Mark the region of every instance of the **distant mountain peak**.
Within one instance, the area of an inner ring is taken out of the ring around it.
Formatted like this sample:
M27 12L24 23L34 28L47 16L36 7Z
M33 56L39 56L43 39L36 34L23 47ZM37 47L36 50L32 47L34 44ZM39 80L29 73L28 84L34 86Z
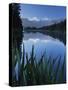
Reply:
M29 18L31 19L24 18L22 19L23 23L23 26L26 27L34 27L39 28L45 26L52 25L50 24L58 23L62 21L61 19L53 20L52 20L46 18L41 20L35 17L31 18L33 19Z

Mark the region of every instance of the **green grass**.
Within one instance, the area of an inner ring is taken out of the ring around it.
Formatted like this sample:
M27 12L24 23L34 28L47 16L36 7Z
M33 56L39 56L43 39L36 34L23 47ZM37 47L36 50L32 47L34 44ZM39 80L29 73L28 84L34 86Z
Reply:
M26 86L33 85L42 85L46 84L44 85L49 84L54 84L65 83L66 81L66 75L64 80L64 76L66 68L64 71L64 69L66 65L66 61L65 63L66 60L64 55L64 61L60 71L59 72L61 57L60 56L53 59L52 59L50 55L49 59L47 59L46 54L47 53L43 53L43 54L40 59L41 60L37 60L36 56L34 52L34 46L32 46L32 50L30 54L30 58L28 58L28 53L26 52L25 54L25 48L23 44L23 52L22 63L20 66L20 59L18 50L16 48L16 52L15 50L17 59L16 61L13 57L13 62L14 60L13 65L13 67L14 69L17 61L19 64L20 69L18 70L20 70L19 74L18 78L19 76L19 80L17 82L16 77L17 76L13 77L13 83L14 81L13 86L24 86L28 85ZM58 62L56 70L54 70L54 67L56 63L56 59ZM25 65L25 61L26 59L26 63ZM57 80L57 76L58 74L58 78ZM14 55L13 56L14 58Z

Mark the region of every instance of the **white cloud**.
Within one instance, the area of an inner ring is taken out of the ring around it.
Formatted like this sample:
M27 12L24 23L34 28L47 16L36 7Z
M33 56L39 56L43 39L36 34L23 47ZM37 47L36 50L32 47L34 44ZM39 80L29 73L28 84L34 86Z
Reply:
M45 18L42 18L42 20L49 20L51 19L47 17L43 17Z
M49 20L47 21L52 20L50 18L46 17L44 17L40 19L37 17L28 17L28 20L31 21L41 21L39 20L44 21Z
M33 21L40 21L40 19L36 17L31 17L33 18L28 18L28 20Z

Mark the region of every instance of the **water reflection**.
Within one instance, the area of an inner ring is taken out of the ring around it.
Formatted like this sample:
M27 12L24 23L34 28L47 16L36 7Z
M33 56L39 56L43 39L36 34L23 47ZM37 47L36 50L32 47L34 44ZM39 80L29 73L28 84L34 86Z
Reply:
M66 48L64 44L64 43L57 39L54 39L53 37L46 35L45 35L41 33L24 33L24 37L22 45L22 52L23 50L23 42L25 47L25 52L29 53L28 54L28 58L30 58L30 56L32 49L32 45L34 45L34 53L36 56L37 60L39 60L43 54L44 53L45 54L45 58L49 58L51 55L51 58L55 58L58 57L57 59L58 59L60 55L61 58L60 61L61 59L60 64L61 62L60 69L63 63L64 57L66 51L65 47ZM17 80L18 78L18 62L16 65L15 72L16 70ZM55 69L56 67L58 61L56 61L56 62ZM25 60L25 65L26 63L26 58Z
M23 40L25 48L25 52L27 52L30 58L30 54L32 47L33 44L34 46L34 51L36 55L37 58L40 58L42 54L46 51L46 55L47 57L52 56L52 58L55 58L57 56L61 56L63 58L65 51L65 47L64 43L57 39L54 39L53 37L46 35L45 35L41 33L25 33L24 36L24 40Z

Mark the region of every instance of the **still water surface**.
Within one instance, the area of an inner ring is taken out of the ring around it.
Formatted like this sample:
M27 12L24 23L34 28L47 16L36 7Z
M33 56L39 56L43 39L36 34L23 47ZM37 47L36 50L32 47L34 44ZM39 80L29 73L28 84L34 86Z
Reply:
M52 36L45 35L41 33L37 32L38 33L24 33L24 37L22 45L22 52L23 50L23 42L25 47L25 52L29 53L28 54L28 58L30 58L30 56L32 49L32 45L34 45L34 55L36 55L37 60L39 60L43 54L44 52L47 59L48 58L51 56L52 60L53 59L57 57L58 57L57 60L59 57L60 55L61 57L61 62L60 60L61 63L60 68L62 65L64 60L64 56L66 51L66 47L63 42L62 43L59 39L51 37ZM18 78L18 62L15 69L17 76L17 80ZM26 60L25 58L25 62L26 64ZM57 62L56 60L56 64L57 66Z
M51 56L55 58L55 57L60 56L63 58L63 57L65 53L65 47L64 43L59 40L47 35L45 35L41 33L37 33L39 32L35 33L25 33L24 36L24 40L23 40L25 48L25 52L27 52L30 57L30 53L32 49L32 45L34 45L34 53L35 53L37 58L40 58L43 53L46 52L46 56L48 57ZM22 44L22 46L23 46L23 45Z

